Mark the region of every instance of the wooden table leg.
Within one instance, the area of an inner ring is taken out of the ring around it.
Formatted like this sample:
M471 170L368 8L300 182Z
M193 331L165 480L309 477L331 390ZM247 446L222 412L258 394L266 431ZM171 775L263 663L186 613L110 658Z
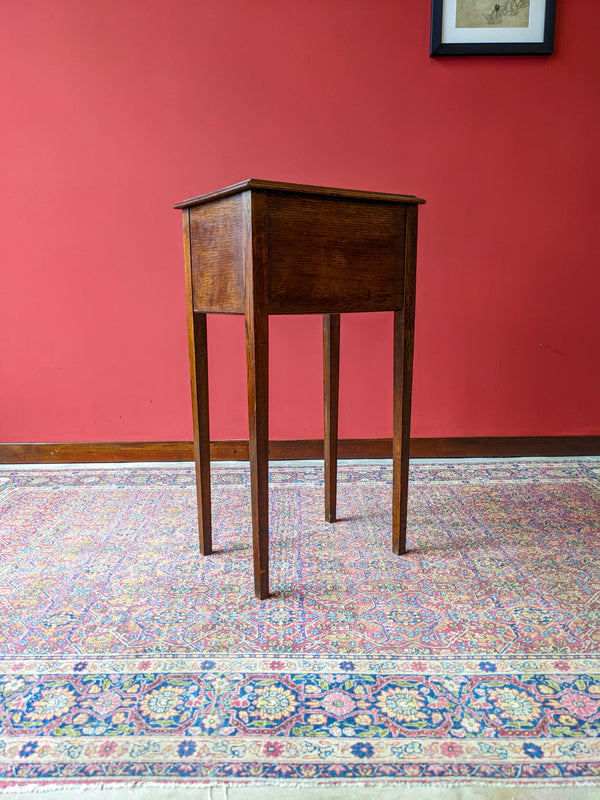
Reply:
M257 313L251 309L246 318L247 378L249 418L249 446L250 466L255 595L258 599L266 599L269 595L269 546L268 515L268 315L264 313Z
M323 314L323 374L324 396L324 450L325 520L332 523L336 521L337 477L338 412L339 388L340 318L340 314Z
M210 455L208 387L207 340L207 322L205 313L193 313L193 334L190 342L192 394L194 438L194 456L195 460L199 529L199 537L200 551L202 555L210 555L212 551L211 516Z
M392 551L396 554L406 553L406 539L409 462L414 336L416 269L417 208L413 206L407 210L404 297L403 308L394 312L393 443L393 498Z

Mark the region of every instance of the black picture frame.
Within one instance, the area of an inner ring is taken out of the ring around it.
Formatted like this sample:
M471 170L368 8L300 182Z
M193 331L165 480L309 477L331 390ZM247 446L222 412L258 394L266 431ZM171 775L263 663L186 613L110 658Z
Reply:
M550 55L553 51L556 0L529 0L529 6L535 6L538 15L543 15L543 39L539 41L539 35L532 41L507 41L510 34L506 27L493 28L492 24L482 27L464 28L470 34L465 36L466 42L456 41L461 36L455 32L451 41L444 41L444 19L445 7L451 0L436 0L432 0L430 56L499 55ZM502 9L510 5L506 0L490 0L490 15L499 14L502 20ZM473 41L479 30L486 30L485 41ZM491 41L489 32L504 32L498 35L503 41ZM462 0L452 0L455 7Z

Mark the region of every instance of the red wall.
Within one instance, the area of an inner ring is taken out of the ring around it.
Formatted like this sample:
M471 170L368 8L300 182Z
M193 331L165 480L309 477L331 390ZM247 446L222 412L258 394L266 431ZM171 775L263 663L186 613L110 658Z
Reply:
M178 440L191 438L180 213L170 209L175 202L250 177L416 194L429 200L420 217L413 436L600 434L600 274L597 251L600 102L600 63L596 51L600 4L589 0L559 2L554 56L429 59L429 2L409 0L177 0L3 0L0 29L1 186L0 441ZM391 435L391 316L348 316L342 320L341 435L349 438ZM321 436L320 318L300 317L271 319L271 436L278 439ZM222 439L246 436L243 324L239 317L210 318L212 438Z

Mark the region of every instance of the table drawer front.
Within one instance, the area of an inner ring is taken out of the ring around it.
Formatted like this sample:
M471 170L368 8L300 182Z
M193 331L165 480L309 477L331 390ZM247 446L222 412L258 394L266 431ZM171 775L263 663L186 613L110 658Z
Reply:
M196 206L191 209L190 231L193 305L195 311L202 312L243 313L244 307L243 239L243 216L242 195L238 194L211 203Z
M405 207L399 203L368 202L332 198L280 195L274 193L268 195L267 208L268 250L268 304L270 313L323 313L388 310L402 307L403 298L406 212Z

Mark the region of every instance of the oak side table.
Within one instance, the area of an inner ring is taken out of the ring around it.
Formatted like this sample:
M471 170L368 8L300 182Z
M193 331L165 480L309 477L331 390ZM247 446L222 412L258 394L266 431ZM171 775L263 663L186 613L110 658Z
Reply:
M206 313L228 313L245 315L249 422L249 443L255 595L260 599L269 597L268 508L268 318L270 314L323 314L325 517L330 523L336 520L337 452L340 321L341 312L394 311L393 500L392 549L395 554L405 553L413 351L417 225L418 197L282 183L252 179L182 202L175 207L183 210L189 341L200 542L201 554L212 553Z

